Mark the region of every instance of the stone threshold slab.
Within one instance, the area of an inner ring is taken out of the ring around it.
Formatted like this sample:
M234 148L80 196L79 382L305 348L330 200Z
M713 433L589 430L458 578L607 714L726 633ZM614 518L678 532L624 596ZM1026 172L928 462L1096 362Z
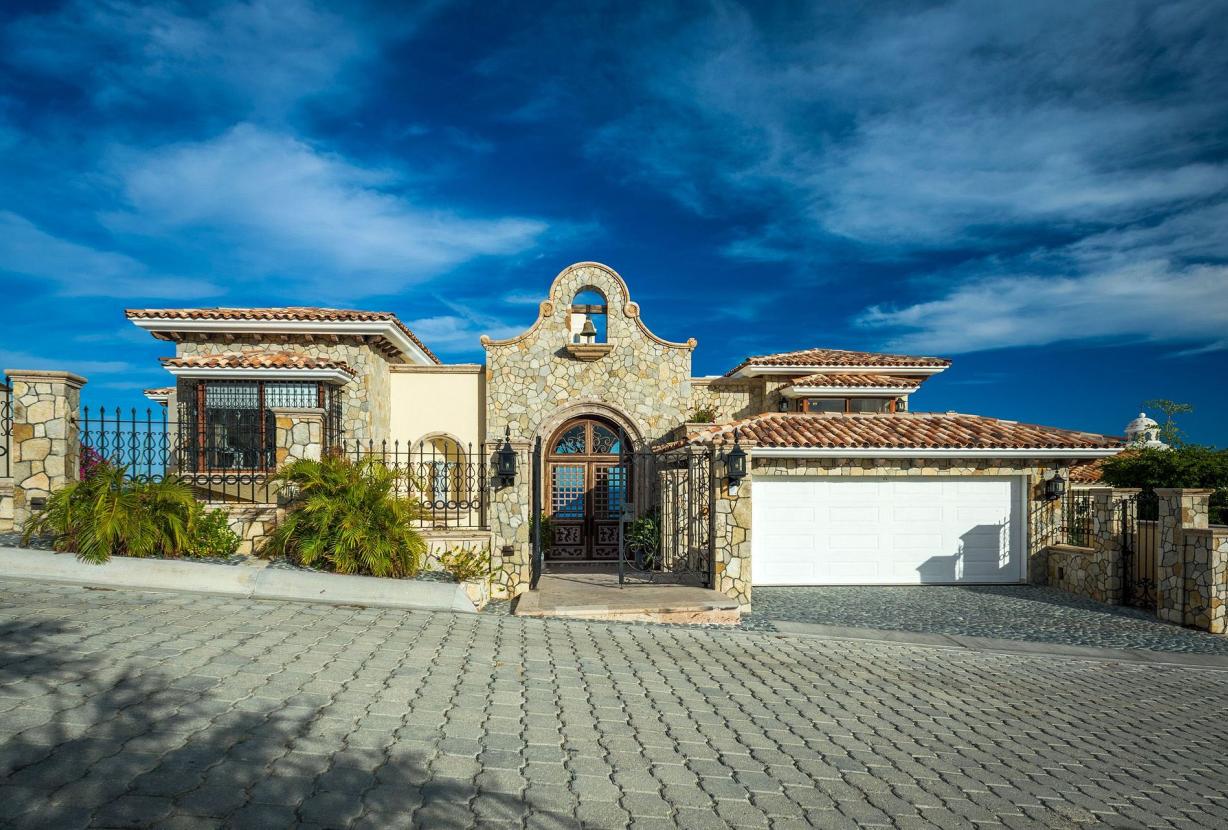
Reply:
M1171 665L1228 670L1228 655L1223 655L1116 648L1103 648L1044 642L865 628L773 621L780 635L826 639L855 640L994 653L1076 658L1111 661Z
M549 574L543 575L536 590L525 592L517 598L513 612L518 617L554 617L614 621L660 622L664 623L736 625L740 619L740 606L738 601L714 590L686 585L634 583L620 586L614 573L595 573Z
M260 560L235 565L178 560L146 559L116 557L102 566L82 562L72 554L0 546L0 577L101 587L118 587L160 591L180 591L250 598L419 610L436 610L477 613L473 604L459 584L317 573L266 567L268 563Z

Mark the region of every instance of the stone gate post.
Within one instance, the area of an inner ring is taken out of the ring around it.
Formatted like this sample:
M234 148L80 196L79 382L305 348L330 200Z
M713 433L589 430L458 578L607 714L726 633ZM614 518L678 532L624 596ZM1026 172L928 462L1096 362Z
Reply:
M1187 531L1206 531L1208 525L1209 501L1212 489L1155 488L1158 499L1157 614L1163 620L1185 625L1194 625L1198 615L1206 610L1200 591L1209 575L1210 564L1206 557L1195 556L1191 561L1187 547ZM1196 554L1202 547L1196 544Z
M80 390L87 381L81 376L62 371L7 369L6 373L12 386L12 415L10 468L13 487L13 523L18 529L51 493L79 477L80 442L79 431Z

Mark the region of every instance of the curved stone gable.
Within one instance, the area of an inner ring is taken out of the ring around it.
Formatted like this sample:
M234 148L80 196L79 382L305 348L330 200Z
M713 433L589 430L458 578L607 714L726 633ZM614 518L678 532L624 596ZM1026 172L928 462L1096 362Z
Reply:
M556 411L583 402L604 405L624 413L647 442L655 441L686 420L690 405L691 354L696 342L672 343L656 336L644 326L624 280L612 269L596 263L580 263L566 268L556 277L532 327L515 338L499 341L483 338L487 367L487 435L492 441L502 437L505 426L510 425L513 438L526 442L542 432ZM570 306L574 297L585 288L596 288L607 298L607 340L610 352L594 360L581 360L567 351Z

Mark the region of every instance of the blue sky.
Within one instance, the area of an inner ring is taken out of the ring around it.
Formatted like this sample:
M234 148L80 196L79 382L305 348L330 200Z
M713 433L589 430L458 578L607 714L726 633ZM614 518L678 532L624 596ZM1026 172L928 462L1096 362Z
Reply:
M124 306L324 304L395 311L447 360L481 360L478 335L506 336L529 326L550 279L573 260L602 260L626 276L650 326L665 338L697 337L696 374L722 373L748 354L821 346L947 355L955 365L914 397L914 409L958 410L1117 434L1146 398L1171 397L1196 406L1184 422L1193 440L1228 445L1228 17L1224 2L816 3L424 3L414 6L286 2L141 3L85 1L6 6L0 50L0 366L72 368L88 376L87 402L144 406L139 388L167 382L155 359L170 349L123 322Z

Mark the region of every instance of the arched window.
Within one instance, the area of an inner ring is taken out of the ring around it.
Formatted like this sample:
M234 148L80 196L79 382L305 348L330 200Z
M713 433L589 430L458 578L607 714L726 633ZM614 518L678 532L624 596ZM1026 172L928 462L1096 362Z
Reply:
M597 288L587 287L580 290L572 301L569 327L571 343L579 344L588 343L605 343L607 339L607 302L605 297Z

